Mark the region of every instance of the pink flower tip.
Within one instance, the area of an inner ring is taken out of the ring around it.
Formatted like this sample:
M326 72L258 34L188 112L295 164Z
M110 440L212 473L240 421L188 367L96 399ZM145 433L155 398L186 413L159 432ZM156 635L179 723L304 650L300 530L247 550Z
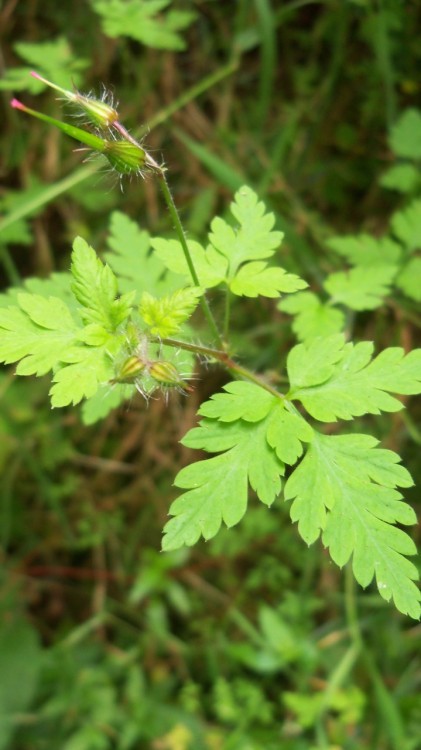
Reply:
M10 103L10 105L14 108L18 109L23 110L25 109L25 105L17 99L13 98Z
M30 74L33 77L39 80L42 80L40 75L36 72L35 71L31 71Z

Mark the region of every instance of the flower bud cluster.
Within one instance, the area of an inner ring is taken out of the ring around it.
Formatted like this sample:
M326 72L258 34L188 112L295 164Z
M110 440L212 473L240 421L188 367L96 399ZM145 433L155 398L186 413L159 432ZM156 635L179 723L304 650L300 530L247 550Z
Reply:
M182 377L173 363L166 360L153 360L149 361L136 354L133 354L126 358L117 371L111 383L118 384L133 384L137 385L140 392L144 393L139 380L147 373L157 385L158 388L169 389L174 388L182 392L191 392L192 388Z
M32 76L54 89L60 92L64 100L75 106L80 114L84 115L95 132L93 133L71 125L63 123L48 116L30 109L14 98L11 103L13 107L54 125L85 145L94 152L103 154L113 169L121 176L144 176L145 172L150 171L162 174L164 170L142 147L128 132L119 119L119 115L111 98L105 93L102 99L97 99L89 95L85 95L77 91L69 91L44 78L33 71Z

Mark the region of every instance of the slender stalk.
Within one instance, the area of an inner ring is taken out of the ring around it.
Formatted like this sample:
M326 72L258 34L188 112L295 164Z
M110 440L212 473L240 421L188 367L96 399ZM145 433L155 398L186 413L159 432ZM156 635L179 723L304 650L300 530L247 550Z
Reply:
M13 259L6 246L2 246L4 247L0 247L0 260L3 265L5 270L8 277L9 283L13 286L19 286L21 282L20 274L15 264Z
M169 211L189 269L194 284L199 287L200 283L188 246L183 226L178 211L171 193L165 173L165 168L161 166L145 150L145 163L157 176L159 180L161 190ZM212 332L219 346L223 347L223 343L206 297L202 296L200 301L205 316ZM126 129L117 119L112 126L124 139L141 148L140 144Z
M228 338L230 318L231 306L231 294L229 289L226 290L225 303L224 326L224 339L227 340Z
M355 591L355 580L353 574L351 562L345 568L345 609L348 628L351 638L355 646L360 650L363 645L357 609Z
M163 170L158 175L161 189L169 211L191 275L193 281L196 286L200 286L200 282L191 257L183 227ZM202 309L217 343L223 349L223 342L207 300L205 296L201 296L201 301Z
M137 136L145 135L151 129L164 122L176 112L191 101L197 98L220 81L234 73L239 66L239 59L237 55L234 59L197 83L183 93L173 102L153 115L146 125L140 130L136 131Z

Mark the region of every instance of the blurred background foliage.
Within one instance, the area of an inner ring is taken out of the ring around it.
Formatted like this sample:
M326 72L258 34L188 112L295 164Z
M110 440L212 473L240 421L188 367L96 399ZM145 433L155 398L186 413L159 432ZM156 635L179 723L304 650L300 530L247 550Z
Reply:
M0 555L0 750L334 750L416 750L421 747L421 630L385 604L373 591L355 589L349 572L335 570L319 545L305 549L280 500L270 512L253 503L241 525L194 549L166 555L159 552L161 531L174 490L170 487L177 470L193 456L177 442L194 423L197 406L224 382L222 373L211 369L202 373L192 397L132 403L93 428L82 425L78 410L50 411L47 381L15 380L12 369L0 375ZM286 232L282 263L305 277L318 292L325 276L344 267L328 243L333 234L387 234L391 214L420 197L421 125L420 44L421 5L415 0L90 0L76 3L4 0L0 4L0 95L1 119L0 257L3 288L68 267L71 241L79 233L100 252L105 249L110 212L119 208L154 234L172 230L153 178L119 187L93 163L84 164L61 133L21 116L8 105L13 93L29 105L61 118L61 103L28 73L32 68L61 85L100 92L102 85L116 94L123 120L136 133L147 133L148 148L167 165L176 200L190 236L202 238L214 212L224 212L235 188L248 182L276 213L278 226ZM257 370L278 370L294 340L290 318L265 301L242 303L236 314L239 350ZM388 296L374 310L349 316L348 329L354 337L410 348L419 342L419 264L406 273L413 294ZM349 429L372 431L388 447L399 451L420 485L418 405L411 412L357 420ZM414 229L421 238L421 206L414 214Z

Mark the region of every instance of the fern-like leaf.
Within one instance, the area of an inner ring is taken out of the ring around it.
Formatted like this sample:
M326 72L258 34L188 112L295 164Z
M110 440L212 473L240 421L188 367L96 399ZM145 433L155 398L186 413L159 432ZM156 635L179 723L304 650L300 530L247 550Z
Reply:
M139 307L140 314L152 334L164 338L172 335L176 333L184 322L189 319L199 302L200 297L202 293L199 288L192 287L185 289L181 289L165 297L157 299L147 292L143 293Z
M201 406L200 413L207 416L198 427L191 430L182 441L186 446L222 454L188 466L177 475L175 485L188 490L171 505L170 513L174 516L165 527L164 549L174 549L184 544L192 545L202 536L207 540L215 535L223 522L229 527L239 522L246 510L249 483L263 504L271 505L281 490L281 477L284 473L285 463L294 463L303 451L302 441L311 441L313 432L303 419L297 415L286 412L284 400L251 383L236 382L225 385L223 393L217 394Z
M21 360L17 368L17 374L24 375L42 375L55 368L69 349L77 340L80 328L63 301L54 297L45 298L39 295L34 295L26 293L18 293L17 298L19 306L12 306L1 309L0 322L1 335L0 340L0 360L7 364Z
M110 231L107 241L110 250L104 254L104 258L117 276L118 288L120 293L127 293L136 290L136 302L140 300L141 293L146 291L159 296L175 290L183 284L182 276L174 273L170 275L165 273L165 264L160 261L156 253L151 253L151 240L148 232L142 229L132 220L123 213L116 211L111 214Z
M389 393L416 394L421 391L421 349L415 350L406 355L400 347L389 347L372 360L373 346L372 342L346 343L341 335L312 340L309 344L300 344L293 348L288 357L287 364L291 387L288 398L300 400L311 416L321 421L335 421L339 418L348 419L368 413L377 415L382 411L393 412L403 408L403 404Z
M247 506L248 482L253 487L261 501L270 506L281 489L280 477L284 472L284 465L265 439L266 426L264 422L248 423L240 420L226 425L217 421L204 420L199 427L189 432L182 442L188 446L213 451L224 451L221 455L187 466L176 476L175 485L188 491L172 503L170 512L173 517L164 528L163 550L175 549L183 545L194 545L202 535L206 539L210 539L218 532L222 522L231 527L240 521L246 511Z
M284 491L286 499L294 499L291 509L291 519L298 522L299 533L309 545L322 534L323 543L328 547L335 563L342 567L352 555L353 571L358 582L366 587L375 575L380 595L388 601L392 598L397 608L402 612L416 618L420 615L420 594L413 581L417 578L417 569L403 556L416 554L415 546L409 536L391 524L413 524L416 520L415 514L410 506L400 500L401 495L394 487L411 487L412 480L408 472L398 464L399 456L391 451L376 448L377 442L373 437L365 435L326 436L316 433L305 457L289 478Z
M131 312L134 299L134 292L130 292L117 299L117 279L109 266L103 264L94 251L81 237L77 237L74 242L73 247L71 272L73 277L71 288L78 302L82 305L81 314L83 320L87 323L95 323L105 327L108 331L115 331L122 322L127 319Z
M281 311L294 315L292 326L294 332L300 341L307 341L311 339L323 336L328 336L343 330L345 325L345 317L343 312L320 300L314 292L304 291L284 298L278 303L278 307Z
M371 266L358 266L348 271L330 274L324 283L324 287L331 297L331 303L344 305L354 310L372 310L381 305L385 296L389 293L392 282L397 272L397 267L393 265L375 265Z

